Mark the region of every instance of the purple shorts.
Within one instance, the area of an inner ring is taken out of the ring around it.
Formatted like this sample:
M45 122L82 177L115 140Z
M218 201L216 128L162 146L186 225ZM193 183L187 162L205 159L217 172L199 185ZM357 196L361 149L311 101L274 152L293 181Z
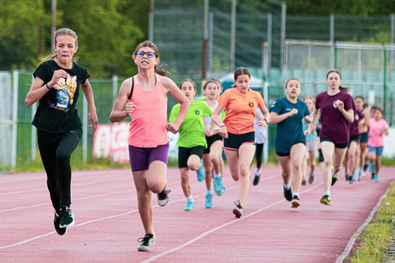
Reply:
M163 161L167 166L168 162L168 157L169 143L158 146L154 148L143 148L131 146L129 144L129 155L131 167L131 171L141 171L148 170L150 164L154 161Z

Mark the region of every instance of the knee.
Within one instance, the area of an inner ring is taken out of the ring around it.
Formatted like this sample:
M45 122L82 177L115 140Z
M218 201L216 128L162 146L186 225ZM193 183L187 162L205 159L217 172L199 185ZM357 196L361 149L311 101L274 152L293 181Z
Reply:
M188 167L189 169L195 171L199 169L200 165L199 163L197 164L189 164Z
M249 168L250 167L246 166L242 165L244 166L240 166L239 170L240 172L240 177L248 177L249 175Z
M210 162L214 164L219 164L219 158L216 156L210 156Z
M150 202L151 202L149 193L138 193L137 198L138 196L138 201L139 205L143 205L145 206L150 204Z
M56 159L58 160L65 161L69 161L70 159L70 154L62 152L57 152L56 155Z
M297 170L301 170L302 166L300 161L293 161L292 163L293 169L299 171Z
M156 193L156 194L161 192L164 188L164 184L161 182L152 182L148 184L149 189L154 193Z
M181 183L183 184L187 184L189 181L189 175L181 175Z
M331 167L332 165L332 159L331 158L329 159L324 160L324 163L326 167Z

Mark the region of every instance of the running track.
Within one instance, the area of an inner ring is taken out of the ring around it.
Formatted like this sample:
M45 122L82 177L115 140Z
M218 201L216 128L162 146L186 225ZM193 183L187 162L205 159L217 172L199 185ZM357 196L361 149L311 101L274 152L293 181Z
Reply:
M210 210L204 207L205 184L197 182L195 173L190 173L192 190L196 204L193 212L184 212L185 200L181 189L178 169L168 168L168 181L171 192L169 205L159 208L153 195L154 224L157 240L150 252L138 252L136 248L138 244L136 240L144 235L141 221L137 209L136 193L132 179L130 170L74 171L72 183L72 208L75 216L76 224L63 236L57 235L53 227L53 212L46 187L46 177L44 173L0 174L0 262L305 262L334 262L342 254L355 231L361 226L395 177L395 168L382 167L380 184L372 181L369 174L361 181L348 186L342 179L332 188L332 205L326 206L318 203L324 191L319 170L314 184L302 187L301 200L301 208L290 209L290 203L283 198L279 167L264 167L260 185L250 187L242 219L236 219L232 213L237 194L237 183L232 180L228 170L225 171L224 183L226 187L226 193L221 197L214 196L214 205Z

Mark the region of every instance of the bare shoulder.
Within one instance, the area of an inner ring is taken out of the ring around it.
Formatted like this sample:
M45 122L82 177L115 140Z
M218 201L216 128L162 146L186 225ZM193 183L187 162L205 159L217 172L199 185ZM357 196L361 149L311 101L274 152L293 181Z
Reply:
M161 80L162 80L163 86L166 91L167 92L171 92L171 90L176 88L177 90L177 86L174 82L174 81L169 78L165 76L160 76Z

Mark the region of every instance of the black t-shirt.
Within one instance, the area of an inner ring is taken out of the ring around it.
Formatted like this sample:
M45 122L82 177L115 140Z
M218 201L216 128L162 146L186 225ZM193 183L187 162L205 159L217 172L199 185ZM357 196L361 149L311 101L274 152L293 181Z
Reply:
M39 105L33 120L32 123L37 129L47 132L56 133L60 133L67 132L74 129L81 129L82 124L77 112L76 105L79 96L80 84L85 82L90 76L86 68L80 66L73 62L73 69L65 69L60 67L53 59L42 63L33 74L34 78L38 77L46 83L48 83L52 78L54 71L61 69L65 70L69 75L66 79L62 78L58 81L57 86L60 87L59 90L52 88L39 100Z

